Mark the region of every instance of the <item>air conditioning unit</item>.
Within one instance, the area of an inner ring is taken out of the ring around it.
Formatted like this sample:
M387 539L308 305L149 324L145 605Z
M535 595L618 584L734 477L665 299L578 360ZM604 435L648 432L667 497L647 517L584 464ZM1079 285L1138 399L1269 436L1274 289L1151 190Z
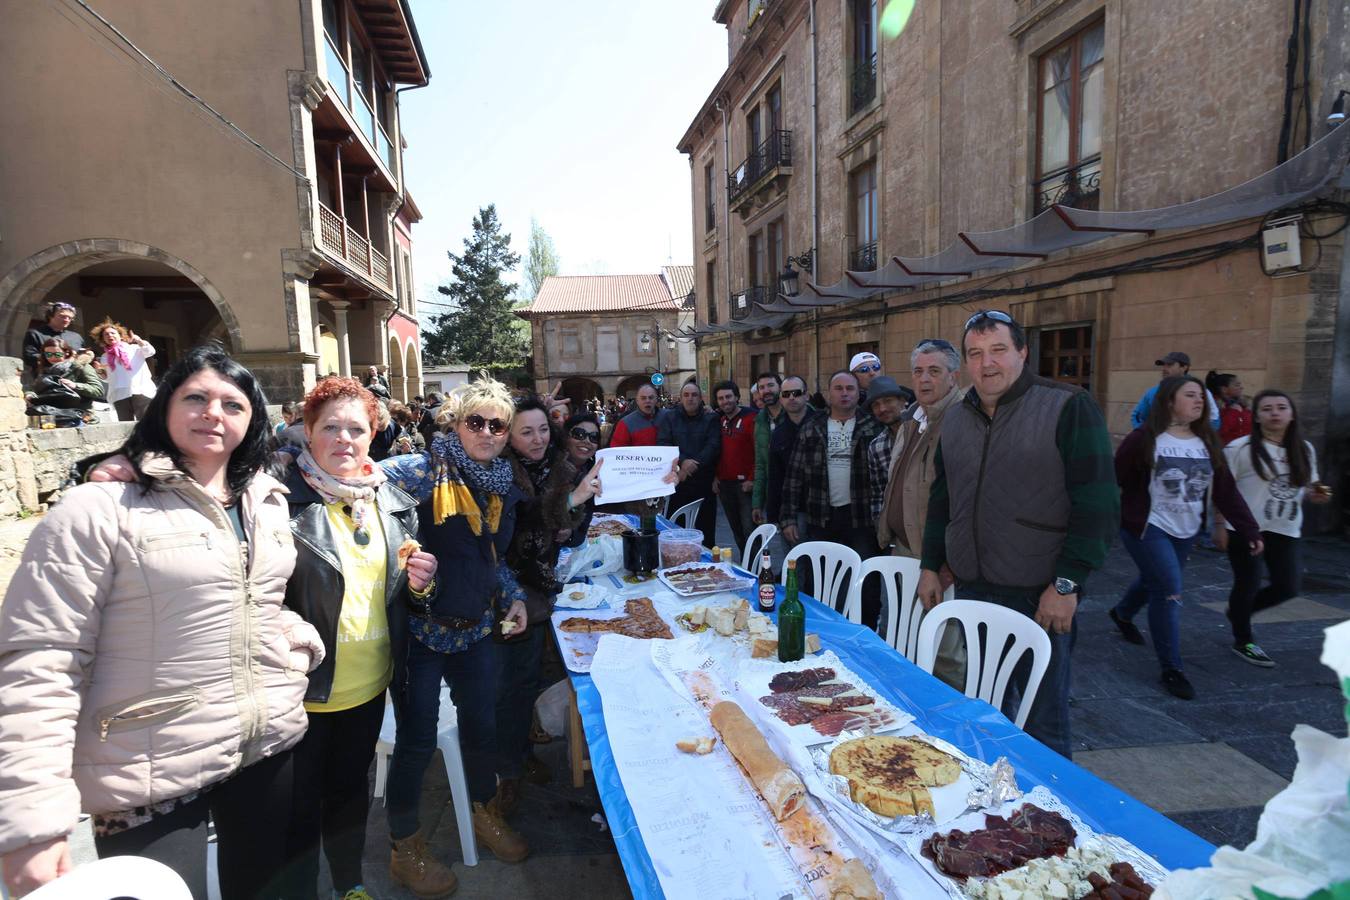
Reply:
M1302 215L1297 215L1273 221L1261 232L1262 267L1267 275L1291 275L1302 266L1300 230Z

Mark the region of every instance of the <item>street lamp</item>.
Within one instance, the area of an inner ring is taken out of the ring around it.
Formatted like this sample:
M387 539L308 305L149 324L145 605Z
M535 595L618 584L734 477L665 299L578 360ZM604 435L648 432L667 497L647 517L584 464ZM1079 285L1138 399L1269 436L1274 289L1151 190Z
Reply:
M644 353L650 352L652 345L652 339L650 333L644 329L639 339L641 351Z
M811 248L796 257L789 256L786 261L784 270L780 277L780 293L787 298L792 298L799 295L799 274L793 267L794 262L804 270L809 270L814 276L814 248Z

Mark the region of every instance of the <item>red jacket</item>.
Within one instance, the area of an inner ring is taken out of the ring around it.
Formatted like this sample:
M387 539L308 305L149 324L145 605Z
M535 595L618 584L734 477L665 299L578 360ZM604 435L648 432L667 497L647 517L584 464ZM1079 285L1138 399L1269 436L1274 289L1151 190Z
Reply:
M741 407L735 418L729 419L724 415L720 418L721 434L721 450L716 469L718 480L740 480L753 481L755 477L755 436L756 411L748 407Z
M614 447L637 446L657 446L656 416L649 418L636 409L620 419L612 433L609 446Z
M1222 444L1226 445L1243 436L1248 436L1252 434L1252 413L1248 408L1236 403L1226 403L1221 406L1220 415L1221 423L1219 431L1219 437Z

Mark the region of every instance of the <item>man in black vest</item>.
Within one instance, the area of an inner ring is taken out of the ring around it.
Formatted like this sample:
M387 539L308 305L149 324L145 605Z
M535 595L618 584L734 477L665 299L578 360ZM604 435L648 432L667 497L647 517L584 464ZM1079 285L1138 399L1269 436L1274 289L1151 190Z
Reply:
M999 311L979 311L967 321L961 345L972 388L945 416L937 453L924 533L919 598L929 610L943 599L938 572L945 562L955 576L958 598L988 601L1021 612L1050 632L1053 653L1025 724L1025 731L1068 758L1072 749L1069 717L1070 655L1075 629L1075 613L1088 573L1101 567L1119 523L1120 506L1110 438L1096 402L1080 388L1037 376L1026 368L1026 335L1012 317ZM1022 658L1004 699L1003 712L1014 719L1030 672L1030 657Z

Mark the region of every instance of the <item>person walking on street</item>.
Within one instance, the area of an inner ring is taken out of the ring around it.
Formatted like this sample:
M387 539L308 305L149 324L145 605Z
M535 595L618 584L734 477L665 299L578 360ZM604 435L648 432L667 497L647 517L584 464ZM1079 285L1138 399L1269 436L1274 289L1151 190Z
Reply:
M1206 389L1216 400L1220 410L1220 423L1218 433L1220 444L1226 446L1235 440L1252 434L1252 412L1243 400L1243 384L1237 375L1211 371L1206 375L1205 382Z
M639 389L636 396L636 408L619 419L615 425L609 441L610 447L649 446L660 444L657 434L658 411L658 393L656 388L650 384L644 384Z
M1258 560L1241 541L1232 539L1233 526L1216 514L1214 526L1214 543L1227 553L1234 576L1226 613L1232 627L1234 653L1255 666L1272 667L1276 664L1254 641L1250 618L1255 613L1278 605L1300 593L1301 563L1300 543L1304 500L1321 505L1331 500L1331 492L1319 482L1316 455L1312 444L1302 439L1295 402L1281 390L1259 391L1252 403L1257 420L1250 434L1228 444L1224 450L1225 461L1246 504L1260 528L1264 550ZM1264 561L1270 583L1261 585L1260 559Z
M1160 359L1155 360L1155 365L1160 367L1160 379L1188 375L1191 364L1189 354L1173 350ZM1148 419L1153 400L1159 389L1159 385L1154 385L1143 394L1132 412L1131 423L1133 428L1140 428ZM1221 423L1220 408L1213 395L1206 391L1207 407L1213 430L1218 431Z
M282 603L296 560L283 485L262 471L270 456L266 398L253 375L217 348L199 346L173 365L123 449L134 482L86 483L72 488L35 528L5 597L0 632L0 851L8 890L25 894L71 870L69 836L81 811L91 814L98 856L142 856L166 864L182 877L197 900L207 898L207 818L215 823L220 896L226 900L249 900L274 894L285 857L287 825L292 811L292 749L305 734L307 674L323 663L326 651L316 628Z
M1192 544L1201 529L1209 499L1240 536L1243 550L1256 557L1263 551L1260 531L1244 502L1207 416L1204 385L1191 375L1163 380L1146 423L1126 436L1115 456L1116 476L1121 489L1122 516L1120 534L1123 543L1138 567L1139 575L1108 615L1128 642L1142 644L1144 640L1131 619L1147 606L1150 633L1161 668L1161 679L1167 691L1178 698L1192 700L1196 692L1183 671L1180 647L1183 572Z
M751 498L751 512L752 524L757 525L769 521L765 515L766 496L769 468L769 447L772 434L784 419L784 409L780 396L782 380L777 373L765 372L756 377L756 387L763 405L755 417L755 470L757 474Z
M803 539L830 541L853 548L864 559L877 555L875 524L868 507L866 448L882 427L878 421L857 408L858 382L852 373L840 370L829 378L829 414L813 418L802 424L785 478L781 514L784 536L791 545ZM880 611L880 593L863 597L862 622L873 629ZM799 511L806 517L806 535L800 535L794 520Z
M920 559L930 490L935 474L935 458L943 417L962 398L958 385L960 357L954 346L942 339L924 339L911 352L911 374L917 401L905 414L891 454L890 468L884 490L884 501L877 519L877 540L881 547L890 547L893 555L914 559ZM933 674L957 690L964 690L966 657L964 634L958 623L948 625L940 642ZM950 568L944 565L938 572L944 592L954 581Z
M703 533L705 546L716 546L716 507L713 501L713 483L721 450L721 431L719 415L705 406L702 393L696 381L690 379L681 389L679 406L662 414L659 418L657 445L679 447L678 468L680 481L670 498L668 508L673 512L697 500L702 500L695 527Z
M873 380L868 406L872 415L883 428L873 437L866 450L868 473L868 510L873 522L878 521L882 511L896 438L905 416L907 403L899 385L890 376L880 376Z
M43 312L44 324L30 329L25 333L21 350L26 372L31 377L36 377L42 358L42 349L46 341L51 338L63 340L72 351L72 355L84 347L83 338L70 328L77 314L76 306L63 301L54 301L46 305Z
M733 534L733 538L739 554L744 548L752 527L751 500L757 473L755 466L755 434L757 415L756 410L740 405L740 388L732 381L724 381L714 387L714 396L720 413L721 447L717 463L714 490L718 495Z
M783 490L791 456L796 446L800 428L816 411L808 404L805 380L798 376L789 376L781 383L780 398L784 413L770 436L767 469L768 475L764 498L764 520L778 525L781 532L789 522L782 518L782 504ZM806 518L798 511L790 522L794 525L794 533L799 537L806 533ZM784 535L785 541L790 545L797 542Z
M995 603L1022 613L1050 632L1053 653L1026 722L1025 731L1067 758L1072 752L1069 699L1075 613L1088 575L1102 566L1119 520L1119 497L1112 468L1111 443L1101 412L1090 396L1080 388L1038 376L1028 368L1025 332L1009 314L996 310L981 310L967 319L961 344L972 388L943 415L924 530L919 598L928 610L943 600L942 566L950 566L961 597ZM1029 676L1030 660L1025 657L1014 671L1002 711L1014 716Z

